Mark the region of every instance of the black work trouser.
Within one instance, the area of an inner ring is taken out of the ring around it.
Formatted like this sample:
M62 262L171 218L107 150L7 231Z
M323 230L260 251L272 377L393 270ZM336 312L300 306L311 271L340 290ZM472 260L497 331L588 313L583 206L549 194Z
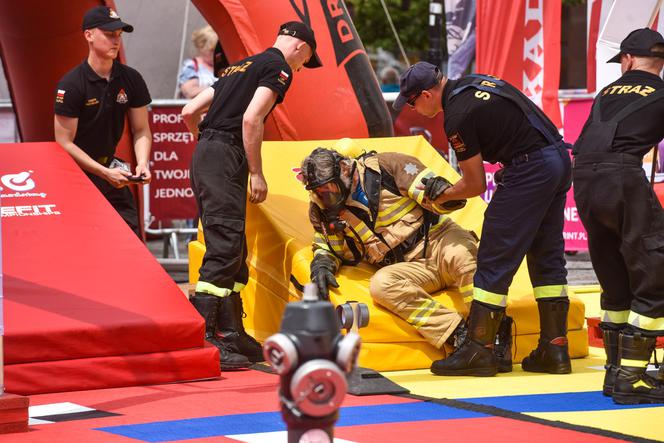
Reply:
M574 179L574 193L579 215L588 233L589 250L594 269L602 288L601 307L604 312L603 323L622 325L627 323L651 336L664 335L664 212L641 166L640 158L628 154L608 153L577 154L573 171Z
M193 155L191 166L191 176L192 186L197 202L200 219L202 223L206 248L199 274L199 284L197 290L207 284L208 288L204 291L220 296L228 295L238 284L243 285L248 281L248 268L246 263L247 251L245 234L246 202L248 175L248 165L241 138L235 134L207 129L202 133Z
M86 173L86 174L107 200L119 214L139 238L143 241L140 232L138 214L134 197L128 186L120 188L116 188L107 181L102 178L95 175Z

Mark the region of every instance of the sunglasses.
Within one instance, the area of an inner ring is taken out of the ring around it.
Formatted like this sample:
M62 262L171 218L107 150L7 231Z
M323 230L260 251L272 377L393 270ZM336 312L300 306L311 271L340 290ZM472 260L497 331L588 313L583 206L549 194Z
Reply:
M410 97L406 102L409 107L413 108L415 107L415 103L416 101L422 93L424 91L421 91L416 94Z

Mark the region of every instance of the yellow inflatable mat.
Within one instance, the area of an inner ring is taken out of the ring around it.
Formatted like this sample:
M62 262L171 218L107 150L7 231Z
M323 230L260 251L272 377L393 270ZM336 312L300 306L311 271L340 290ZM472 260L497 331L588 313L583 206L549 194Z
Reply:
M283 310L287 302L298 300L302 296L293 281L303 284L309 282L309 264L312 259L311 243L313 231L308 219L308 194L296 177L301 160L317 146L333 147L337 140L328 141L264 142L262 150L264 171L268 184L269 193L266 201L259 205L248 204L246 228L249 258L250 280L242 295L246 312L245 327L261 341L278 331ZM443 352L428 344L408 323L373 303L368 290L368 284L374 270L371 265L364 263L356 267L342 267L337 277L340 287L330 292L330 299L336 305L353 300L368 304L370 313L370 321L367 327L360 330L363 343L359 365L383 371L428 368L433 360L444 357ZM523 263L514 279L508 300L508 312L515 320L515 358L519 361L536 346L539 328L537 305L533 298L526 267ZM460 177L441 156L421 136L413 137L361 139L355 140L367 150L403 152L415 156L435 171L454 182ZM577 299L572 298L568 322L569 327L570 352L573 358L588 355L588 337L584 325L584 304ZM465 208L452 214L452 218L462 226L481 235L481 226L486 205L480 197L469 200ZM195 283L205 249L202 232L199 228L198 239L189 244L190 282ZM459 294L454 292L442 292L435 295L439 302L463 312L466 309Z

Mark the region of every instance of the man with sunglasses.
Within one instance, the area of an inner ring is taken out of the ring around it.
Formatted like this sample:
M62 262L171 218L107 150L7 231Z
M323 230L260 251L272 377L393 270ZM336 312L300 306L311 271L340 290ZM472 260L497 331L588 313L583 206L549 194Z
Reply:
M444 215L465 205L465 200L449 201L441 205L421 205L426 200L431 200L442 193L451 183L436 174L414 157L396 152L368 153L353 159L341 155L333 150L317 148L302 162L302 180L310 194L309 218L315 230L313 244L314 258L311 264L311 281L317 285L319 297L329 299L329 287L339 287L334 275L341 265L355 265L364 260L379 267L370 280L369 291L374 301L412 325L430 344L439 349L462 341L467 331L461 314L444 307L430 295L446 288L454 288L466 300L472 293L472 281L476 266L477 237ZM502 362L511 369L510 353L504 346L503 353L507 361ZM505 336L509 338L509 323Z
M479 196L486 188L484 161L503 164L504 168L497 179L498 187L485 213L474 281L473 299L468 320L469 335L467 341L448 358L434 364L432 371L439 375L463 375L484 376L498 373L498 363L491 349L506 308L508 290L514 275L525 256L540 316L540 337L538 346L522 363L523 369L531 372L571 373L567 339L567 315L569 308L562 232L564 223L563 211L571 179L571 165L566 146L553 123L521 92L506 82L491 76L469 75L456 80L447 80L436 67L426 62L419 62L404 72L400 80L400 93L393 106L397 111L407 104L420 114L432 118L443 110L445 114L445 129L450 145L455 152L463 177L436 198L425 203L443 204L448 201Z

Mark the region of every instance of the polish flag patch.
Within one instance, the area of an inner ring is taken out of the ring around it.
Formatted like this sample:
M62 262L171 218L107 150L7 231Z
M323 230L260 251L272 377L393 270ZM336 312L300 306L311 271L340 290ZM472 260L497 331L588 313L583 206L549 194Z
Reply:
M283 84L288 80L289 76L290 75L286 72L282 70L279 74L279 76L278 80Z
M56 98L56 102L61 103L63 103L64 100L65 90L58 89L57 92Z

